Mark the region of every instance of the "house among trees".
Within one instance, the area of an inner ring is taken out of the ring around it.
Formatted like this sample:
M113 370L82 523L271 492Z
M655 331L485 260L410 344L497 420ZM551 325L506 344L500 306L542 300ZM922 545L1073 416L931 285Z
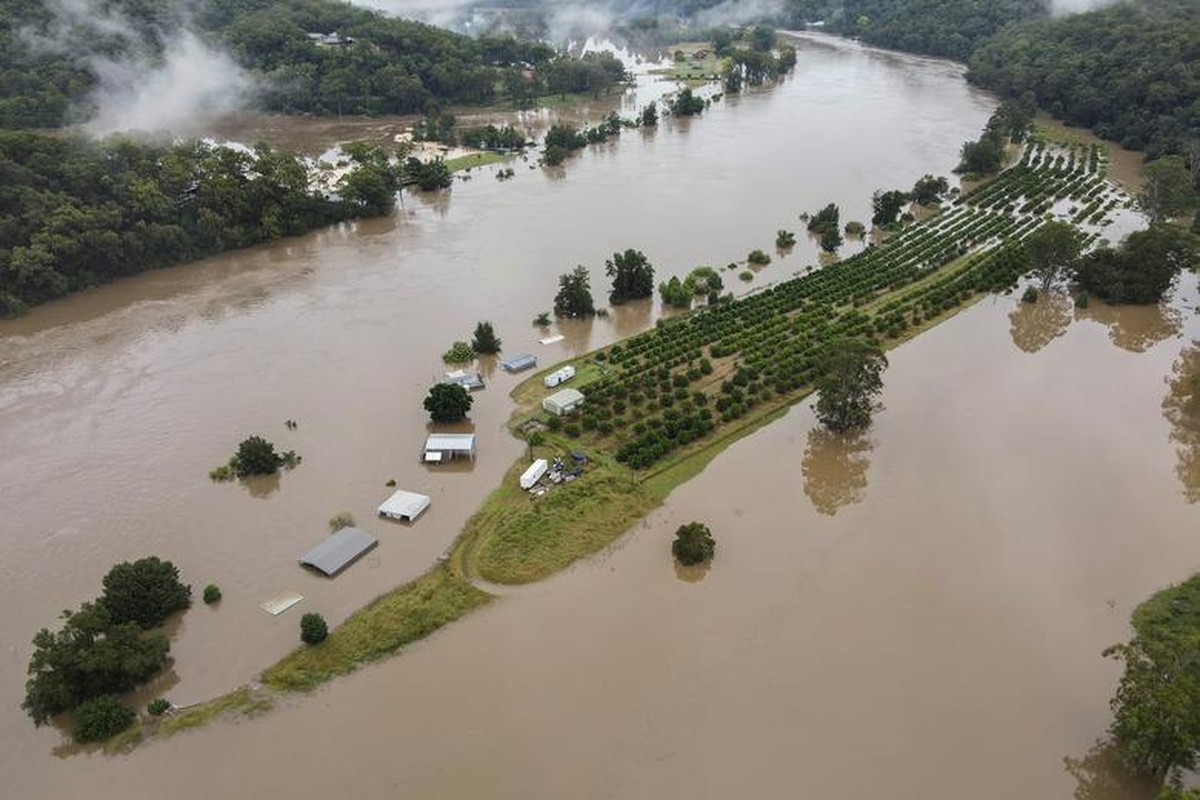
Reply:
M310 32L305 35L318 47L342 47L354 44L356 40L352 37L346 36L341 36L337 31L327 34L314 32Z

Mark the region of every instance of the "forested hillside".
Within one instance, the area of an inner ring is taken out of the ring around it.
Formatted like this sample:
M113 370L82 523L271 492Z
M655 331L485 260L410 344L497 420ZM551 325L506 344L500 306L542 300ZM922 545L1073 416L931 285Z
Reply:
M424 110L432 103L485 103L495 98L497 87L520 76L523 64L546 65L554 56L553 49L541 43L521 43L509 37L470 38L428 25L387 16L335 0L198 0L187 19L166 9L180 7L133 0L101 0L48 3L43 0L0 0L0 127L47 127L88 115L86 100L102 69L129 60L145 61L151 67L169 55L184 28L211 46L227 52L256 78L255 101L268 110L310 113L410 113ZM308 34L335 34L340 36L319 42Z
M1187 141L1200 135L1200 2L1192 0L1157 0L1115 6L1101 11L1012 26L981 45L970 58L970 80L1007 96L1020 96L1031 92L1040 107L1059 117L1086 127L1131 149L1146 149L1149 158L1185 151Z
M1098 11L1050 17L1044 0L789 0L790 23L824 21L826 29L885 47L948 57L970 63L969 80L1008 97L1032 96L1040 107L1069 122L1094 129L1100 135L1134 149L1146 149L1149 158L1185 151L1188 141L1200 135L1200 3L1195 0L1130 0Z
M807 22L823 21L829 30L862 39L874 45L911 52L941 56L966 61L979 43L991 36L1009 23L1048 16L1044 0L835 0L789 0L788 11L791 24L801 25Z
M122 141L103 143L18 132L0 132L0 316L81 288L139 272L303 232L341 220L389 211L397 179L379 153L364 147L350 149L357 166L342 183L338 200L310 191L307 166L296 157L261 146L253 153L195 143L161 146Z

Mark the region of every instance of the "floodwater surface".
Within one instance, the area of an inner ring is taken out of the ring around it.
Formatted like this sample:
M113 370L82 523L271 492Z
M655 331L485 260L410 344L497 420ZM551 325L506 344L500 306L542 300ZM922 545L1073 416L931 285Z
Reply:
M529 319L551 306L557 274L586 263L598 298L604 295L603 259L630 246L646 251L661 278L771 249L777 228L799 229L798 213L838 202L844 219L869 219L870 194L953 168L961 141L976 137L995 103L966 86L956 65L806 39L795 74L778 87L719 102L700 119L672 121L589 150L556 171L518 167L509 183L485 169L441 195L409 196L394 215L120 282L0 325L0 473L6 519L0 538L0 626L10 637L0 668L0 737L6 797L131 796L163 790L186 797L724 796L749 790L758 796L925 797L936 784L973 797L1067 797L1073 788L1061 758L1081 755L1105 727L1114 670L1097 652L1123 635L1130 607L1159 585L1188 574L1197 514L1181 490L1173 424L1163 402L1184 337L1197 336L1194 313L1179 306L1179 328L1133 352L1108 341L1122 322L1079 318L1036 348L1013 345L1015 298L989 300L896 352L883 413L864 440L838 443L815 434L804 406L729 450L609 555L512 595L405 653L257 720L216 724L121 757L52 755L63 737L54 727L35 730L19 710L29 638L59 612L95 595L110 564L152 553L174 561L195 589L216 581L225 597L215 609L196 604L171 631L174 665L157 690L184 706L246 682L296 644L299 614L319 610L334 624L376 595L426 570L522 450L502 429L515 379L487 364L471 417L481 450L472 468L436 471L415 463L427 427L420 400L444 368L438 355L485 318L495 323L507 356L530 351L547 364L646 328L660 312L648 302L615 310L611 318L562 326L563 342L541 347ZM295 557L325 537L327 518L344 509L381 540L377 549L332 581L301 570ZM305 461L277 481L213 485L206 476L251 432L301 453ZM678 576L667 554L670 530L692 517L712 524L719 556L709 572ZM411 528L374 519L388 482L433 496L433 507ZM802 236L750 286L782 279L817 259ZM278 618L257 605L280 590L298 590L306 600Z

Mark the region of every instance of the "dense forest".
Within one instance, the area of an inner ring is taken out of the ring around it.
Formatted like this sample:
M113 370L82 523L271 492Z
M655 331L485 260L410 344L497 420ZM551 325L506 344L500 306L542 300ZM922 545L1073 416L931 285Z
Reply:
M1192 0L1135 0L1092 12L1051 17L1043 0L840 0L790 0L790 23L824 21L827 29L885 47L952 58L970 63L968 80L1009 97L1032 97L1040 107L1071 123L1089 127L1131 149L1146 149L1149 158L1183 151L1200 128L1200 76L1193 66L1200 61L1200 4Z
M0 0L0 128L52 127L88 115L87 99L103 71L125 63L159 64L170 56L185 31L230 56L256 78L256 103L267 110L323 114L413 113L437 104L490 102L499 87L529 79L525 65L544 66L555 60L554 49L542 43L523 43L506 36L472 38L417 22L395 18L335 0L199 0L185 22L169 4L153 4L138 0L75 0L51 5L41 0Z
M1148 0L1135 4L1122 4L1095 12L1011 26L981 45L970 59L969 80L1008 96L1032 95L1043 109L1070 122L1092 128L1098 135L1118 142L1130 149L1145 149L1149 158L1185 151L1188 140L1200 136L1200 51L1200 4L1192 0Z
M147 270L295 234L352 217L389 211L399 178L379 148L360 146L346 148L355 165L339 184L340 197L327 197L309 190L308 167L296 157L259 146L253 153L196 142L159 146L116 140L104 144L18 132L0 132L0 315L16 313L23 308L88 286Z

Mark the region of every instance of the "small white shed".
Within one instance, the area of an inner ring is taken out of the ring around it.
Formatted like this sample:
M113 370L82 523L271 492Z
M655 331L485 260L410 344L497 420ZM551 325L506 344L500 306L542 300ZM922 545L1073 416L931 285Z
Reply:
M549 396L542 401L542 406L544 410L557 416L562 416L572 413L584 403L584 395L576 389L568 388Z
M400 490L392 494L378 509L379 515L400 521L413 522L429 507L431 500L429 496L411 492Z
M544 476L548 469L548 463L546 459L537 459L521 476L519 480L521 488L527 490L531 488Z

